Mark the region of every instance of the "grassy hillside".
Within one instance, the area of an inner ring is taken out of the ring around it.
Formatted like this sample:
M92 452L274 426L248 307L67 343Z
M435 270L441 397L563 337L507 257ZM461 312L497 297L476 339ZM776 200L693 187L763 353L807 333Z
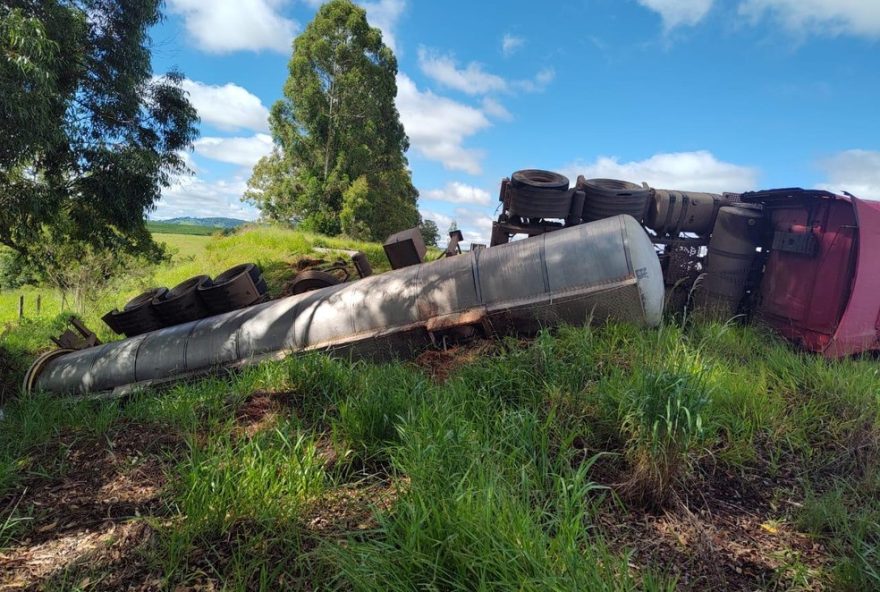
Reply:
M389 268L381 245L294 231L286 228L263 226L250 226L239 229L232 234L207 236L176 234L153 234L156 240L166 245L171 255L171 260L145 270L136 280L123 278L106 295L90 303L82 316L87 326L94 330L103 342L118 339L101 321L101 316L114 308L120 308L132 297L152 286L172 286L194 275L205 274L214 276L235 265L246 262L255 262L262 268L271 295L279 294L285 283L296 274L295 263L304 257L333 261L337 258L349 259L347 252L359 250L366 253L374 270L380 272ZM21 376L30 364L36 352L54 347L48 336L62 332L65 319L72 311L62 309L61 295L56 291L46 288L27 286L13 290L0 292L0 401L16 388ZM18 322L18 303L21 295L25 296L25 320ZM36 304L38 295L41 300L41 310L37 315Z
M801 353L760 328L693 322L648 331L617 323L598 328L564 327L529 340L479 342L466 347L421 352L417 359L377 364L310 354L118 400L87 400L36 395L22 397L4 406L0 447L0 586L68 590L492 590L880 590L880 371L874 359L831 361ZM382 261L381 247L274 229L249 229L228 237L162 236L177 252L174 261L155 270L154 279L168 285L200 271L214 273L242 260L258 260L277 287L290 261L321 246L363 249L377 268ZM2 344L25 352L51 322L38 320L9 327Z
M211 236L192 235L176 233L154 233L154 238L167 246L172 256L171 261L151 268L147 277L139 282L122 282L112 295L96 303L86 311L86 319L100 324L99 318L105 312L122 305L130 298L149 286L171 286L191 276L201 274L215 275L232 266L246 262L255 262L262 266L271 291L280 289L286 279L294 274L291 264L305 256L331 260L337 257L348 258L344 251L359 250L366 253L374 269L379 271L389 269L381 245L300 232L282 228L262 227L245 227L229 235L215 234ZM61 312L61 296L52 290L29 286L13 290L0 292L0 325L17 319L19 295L25 295L27 318L36 318L36 298L38 294L42 296L41 318L52 318ZM318 253L314 248L336 249L339 251Z
M223 228L200 225L185 224L179 223L159 221L147 221L147 228L153 233L191 235L208 236L222 232Z

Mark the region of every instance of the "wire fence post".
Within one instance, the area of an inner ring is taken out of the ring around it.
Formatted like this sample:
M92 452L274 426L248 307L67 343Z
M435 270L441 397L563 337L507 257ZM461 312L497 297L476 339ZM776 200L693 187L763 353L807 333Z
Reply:
M25 298L23 294L21 294L19 298L18 317L20 319L22 319L24 315L24 304Z
M40 317L41 311L41 294L38 294L36 298L36 315Z

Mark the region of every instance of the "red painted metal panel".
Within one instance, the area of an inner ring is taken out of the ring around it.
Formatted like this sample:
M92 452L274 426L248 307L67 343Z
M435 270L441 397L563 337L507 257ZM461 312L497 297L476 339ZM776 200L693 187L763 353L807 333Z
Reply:
M852 198L858 226L858 239L856 249L856 263L849 300L829 346L825 351L827 357L839 357L873 349L880 349L880 332L877 327L880 322L880 203Z
M764 320L787 338L800 344L810 351L824 352L831 342L849 298L854 258L855 217L851 202L846 198L836 198L831 195L793 201L773 207L770 211L772 231L786 233L811 233L815 239L817 247L814 255L778 250L770 251L761 288L761 303L759 313Z

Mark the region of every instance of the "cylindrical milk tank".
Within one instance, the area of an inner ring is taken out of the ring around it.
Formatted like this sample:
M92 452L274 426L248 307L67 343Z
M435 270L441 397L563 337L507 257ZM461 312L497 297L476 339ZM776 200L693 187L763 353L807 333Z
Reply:
M738 206L726 206L719 209L709 244L706 265L706 272L697 288L696 299L697 306L713 314L730 316L736 313L738 306L744 295L746 282L756 255L763 215L761 209Z
M719 209L727 202L722 195L710 193L702 193L657 189L653 193L646 218L646 225L653 230L661 235L667 233L675 235L681 232L701 234L706 234L712 231Z
M28 371L27 384L49 392L88 392L151 384L188 376L219 367L247 363L263 356L313 349L344 347L355 353L376 351L404 336L408 343L428 343L438 328L477 322L494 330L521 330L563 322L584 324L612 318L655 327L661 320L663 301L662 271L649 237L635 219L623 215L511 243L409 267L148 333L137 337L40 360Z

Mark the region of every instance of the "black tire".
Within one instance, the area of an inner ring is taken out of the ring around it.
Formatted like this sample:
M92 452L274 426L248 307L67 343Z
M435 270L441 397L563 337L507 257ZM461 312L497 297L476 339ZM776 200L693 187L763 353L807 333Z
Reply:
M202 286L208 286L212 284L211 278L205 274L188 279L173 287L163 300L153 300L153 308L159 320L163 326L171 326L197 320L209 316L210 312L196 290Z
M131 337L162 328L162 325L152 305L154 299L163 300L168 292L167 288L156 288L143 293L130 300L124 307L122 311L114 310L104 315L102 319L115 333Z
M131 299L124 305L123 310L132 310L136 308L140 308L144 303L151 303L155 300L161 300L167 297L169 291L165 286L148 290Z
M263 281L258 267L252 263L247 263L230 268L214 278L212 285L197 287L197 293L212 314L219 314L246 307L256 303L261 300L266 290L265 280Z
M316 270L308 270L298 273L290 285L290 294L295 295L300 294L340 284L341 282L337 277L329 273Z
M550 171L535 169L527 169L514 172L511 177L511 185L517 187L527 187L559 191L568 191L570 183L569 179L563 175Z
M628 214L641 223L644 219L651 196L651 189L646 187L625 181L610 179L594 179L586 180L582 176L578 178L577 188L585 192L585 198L582 218L588 222L611 217L622 214Z
M555 172L533 169L516 171L512 176L508 188L508 211L511 216L540 219L566 218L570 213L572 193L569 189L569 179Z

